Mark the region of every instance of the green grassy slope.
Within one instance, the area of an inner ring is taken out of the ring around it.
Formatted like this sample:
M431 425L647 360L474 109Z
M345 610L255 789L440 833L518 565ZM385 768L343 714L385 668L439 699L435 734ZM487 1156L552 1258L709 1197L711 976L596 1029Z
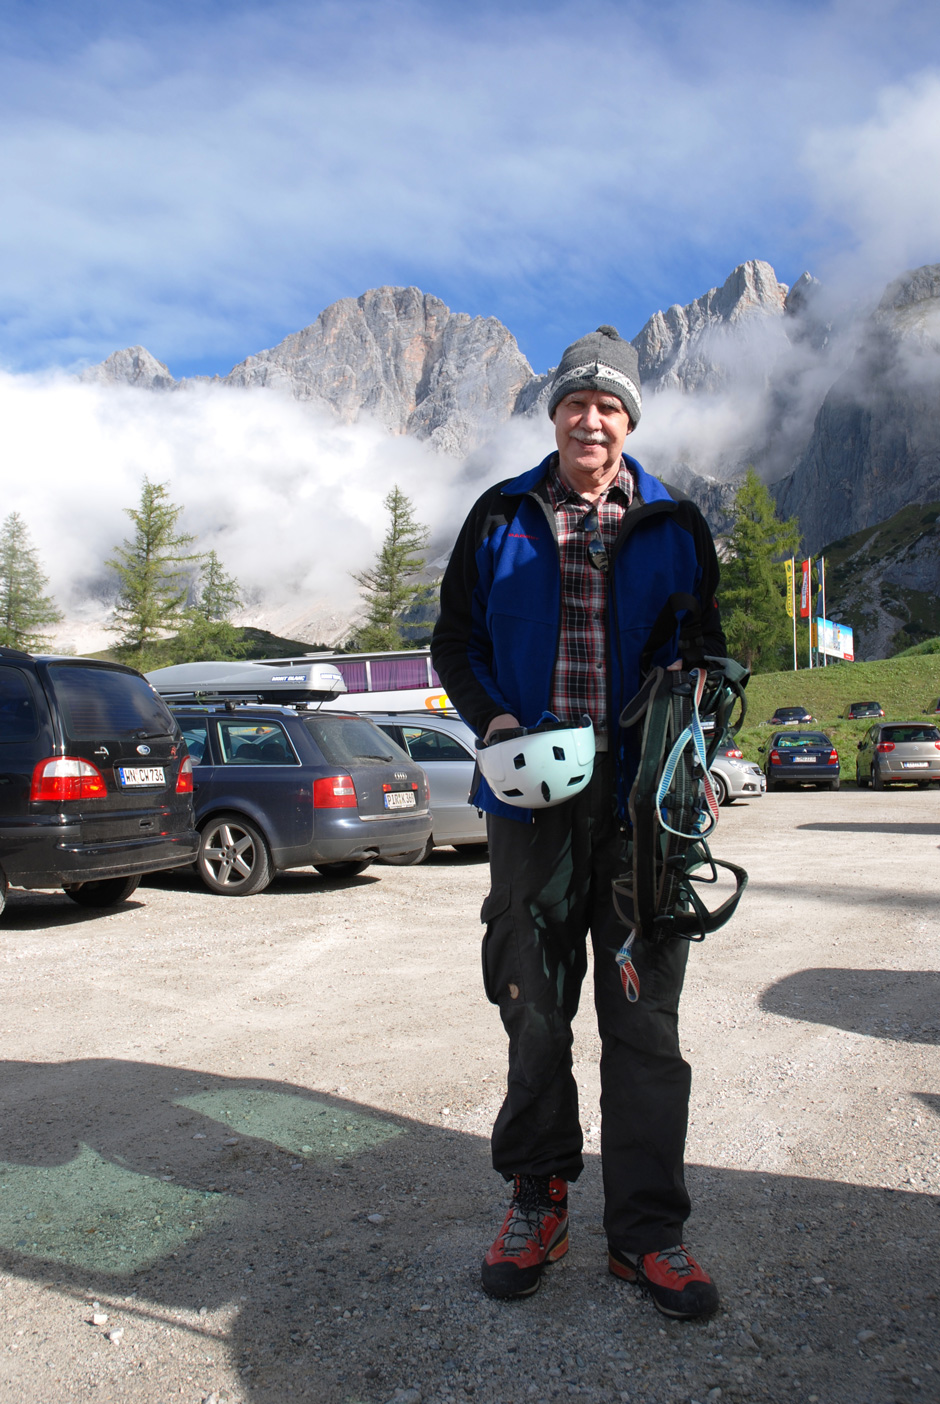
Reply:
M848 702L877 701L884 709L888 720L918 719L929 702L940 696L940 654L906 655L884 660L846 664L789 672L761 674L750 679L747 689L748 713L737 741L748 758L760 763L762 759L757 747L765 744L770 730L765 724L778 706L805 705L816 719L815 725L829 735L840 754L842 780L854 779L854 756L857 744L872 722L841 720L841 714Z

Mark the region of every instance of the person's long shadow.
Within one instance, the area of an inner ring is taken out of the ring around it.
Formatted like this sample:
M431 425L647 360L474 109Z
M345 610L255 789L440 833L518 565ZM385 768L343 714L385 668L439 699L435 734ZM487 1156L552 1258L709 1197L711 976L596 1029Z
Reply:
M212 1309L235 1304L234 1321L222 1333L240 1371L242 1398L263 1404L304 1396L323 1404L388 1400L397 1389L416 1385L425 1397L468 1397L489 1379L501 1401L558 1393L559 1384L622 1389L628 1362L661 1358L661 1318L606 1275L596 1157L573 1192L573 1248L542 1286L536 1311L489 1302L478 1290L479 1256L503 1211L484 1140L380 1112L283 1082L217 1077L187 1069L116 1060L3 1064L0 1148L0 1263L6 1271L82 1296L116 1299L127 1330L163 1321L218 1342ZM814 1354L801 1362L801 1378L827 1390L837 1381L845 1396L855 1368L861 1399L869 1363L838 1344L854 1320L864 1326L883 1291L883 1244L903 1238L910 1281L928 1282L936 1259L939 1216L930 1197L820 1180L691 1166L689 1177L696 1203L695 1242L724 1289L725 1305L761 1319L765 1355L789 1349L794 1330ZM709 1337L701 1337L701 1373L687 1378L693 1393L731 1380ZM560 1345L589 1303L595 1325L573 1355Z

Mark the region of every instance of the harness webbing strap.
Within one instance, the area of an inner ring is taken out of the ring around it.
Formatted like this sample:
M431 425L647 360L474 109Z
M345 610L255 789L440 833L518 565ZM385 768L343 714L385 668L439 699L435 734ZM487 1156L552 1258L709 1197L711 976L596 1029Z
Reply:
M637 934L652 940L676 938L700 941L723 925L734 912L747 883L747 873L736 864L712 858L706 840L718 821L718 804L709 768L718 747L735 730L730 721L736 702L742 706L737 726L742 722L746 706L743 691L748 672L732 660L710 658L690 673L654 668L637 694L625 707L620 718L622 727L642 726L639 767L628 801L632 828L629 870L613 882L614 903L619 916L630 931L616 958L626 996L633 1002L639 996L639 979L631 954ZM719 882L720 870L733 876L736 889L715 908L708 908L699 887ZM707 747L700 712L714 717L714 733Z

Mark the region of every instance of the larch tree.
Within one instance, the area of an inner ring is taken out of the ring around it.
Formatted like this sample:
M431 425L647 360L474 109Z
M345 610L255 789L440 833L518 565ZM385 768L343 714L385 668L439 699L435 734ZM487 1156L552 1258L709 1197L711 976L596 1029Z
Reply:
M231 622L231 614L241 605L241 592L237 579L227 574L215 550L210 550L202 559L194 600L185 612L185 623L173 642L173 656L175 662L242 657L247 648L238 629Z
M0 529L0 644L29 652L43 648L49 642L45 629L61 620L62 615L51 596L45 593L48 579L40 566L36 549L32 545L26 524L17 512L12 512L4 520Z
M719 600L730 653L754 672L778 670L787 666L792 645L792 622L786 608L786 588L783 562L800 549L800 533L797 519L780 520L768 489L751 466L735 496L734 523L729 540L729 558L722 564Z
M383 503L389 517L389 524L383 544L372 567L352 575L360 586L367 610L365 621L355 636L354 645L359 650L395 650L403 647L405 642L402 627L402 615L409 608L429 598L433 592L432 587L416 578L424 565L423 551L429 540L428 528L415 520L413 504L396 484Z
M193 564L199 557L188 549L195 540L194 536L180 531L176 525L183 509L170 500L166 484L152 482L144 477L139 507L124 509L134 526L133 538L124 540L106 563L118 576L119 592L110 629L119 635L118 648L122 655L137 666L145 666L148 650L155 642L183 626Z

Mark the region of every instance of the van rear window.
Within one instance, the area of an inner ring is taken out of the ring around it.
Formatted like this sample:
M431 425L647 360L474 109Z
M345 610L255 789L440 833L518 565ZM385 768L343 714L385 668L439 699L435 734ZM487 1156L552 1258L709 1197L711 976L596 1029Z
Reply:
M29 685L23 673L14 667L3 665L0 669L0 744L23 742L34 739L38 734L38 718Z
M56 663L49 666L49 677L56 695L67 735L75 741L144 736L152 737L171 735L177 730L176 722L164 703L143 678L128 673L67 663Z

